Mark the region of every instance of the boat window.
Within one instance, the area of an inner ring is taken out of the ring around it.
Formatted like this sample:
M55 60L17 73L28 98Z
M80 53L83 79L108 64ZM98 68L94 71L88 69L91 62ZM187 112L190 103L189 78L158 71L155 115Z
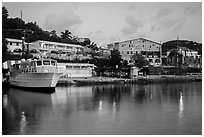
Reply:
M55 61L51 61L52 66L55 66Z
M81 68L79 67L81 66L73 66L73 69L77 69L76 70Z
M68 66L67 64L66 69L72 69L72 66Z
M81 69L88 69L88 66L81 66Z
M50 65L50 60L43 60L43 65Z
M41 66L42 65L42 61L37 61L37 66Z

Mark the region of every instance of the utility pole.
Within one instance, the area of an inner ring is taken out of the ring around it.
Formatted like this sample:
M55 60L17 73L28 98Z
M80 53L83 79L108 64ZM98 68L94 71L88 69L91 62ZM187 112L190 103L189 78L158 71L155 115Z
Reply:
M22 18L22 9L21 11L21 20Z
M160 58L159 56L161 65L162 63L162 42L160 40L160 44L161 44L159 48L159 54Z

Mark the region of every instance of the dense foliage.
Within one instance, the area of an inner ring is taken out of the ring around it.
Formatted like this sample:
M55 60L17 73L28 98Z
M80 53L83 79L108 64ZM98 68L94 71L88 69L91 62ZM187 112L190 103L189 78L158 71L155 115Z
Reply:
M8 38L21 39L25 36L26 39L24 40L27 42L31 42L37 40L44 40L49 41L66 43L73 44L78 44L82 46L85 46L90 44L91 42L89 38L83 38L83 40L82 41L78 41L77 37L72 35L72 34L69 30L65 30L63 33L62 31L60 36L58 36L55 30L50 31L46 31L41 28L37 24L36 22L30 22L26 23L20 18L9 18L9 13L6 7L2 7L2 34L4 38Z
M149 62L141 55L143 54L137 53L136 53L131 57L134 62L135 66L139 68L141 68L149 64Z
M202 55L202 44L200 43L195 42L186 40L177 40L179 41L175 40L171 40L173 41L168 41L164 43L163 42L162 49L162 54L165 55L169 50L177 48L177 46L184 47L185 47L194 51L198 51L198 54L201 55Z

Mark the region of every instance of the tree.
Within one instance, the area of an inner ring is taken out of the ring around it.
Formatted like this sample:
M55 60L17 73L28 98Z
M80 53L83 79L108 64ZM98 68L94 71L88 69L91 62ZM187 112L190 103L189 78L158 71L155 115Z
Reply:
M110 62L111 66L116 67L117 64L118 66L119 67L120 67L122 63L123 58L122 60L121 55L119 51L115 49L113 50L111 50Z
M202 44L200 43L195 42L186 40L171 40L173 41L168 41L163 43L162 46L162 54L165 55L166 55L167 51L172 50L170 49L175 49L179 46L180 47L185 47L194 51L198 51L198 54L201 55L202 55Z
M143 54L137 53L136 53L131 57L134 62L134 65L139 68L141 68L149 64L149 62L141 55Z
M65 32L61 32L61 41L65 43L72 43L72 38L71 34L73 34L68 30L63 31Z
M83 42L79 42L80 45L83 46L90 45L91 42L89 38L84 38Z
M4 37L3 39L2 37L2 62L4 62L8 60L9 53L7 47L7 42Z
M2 7L2 20L6 20L8 17L9 16L8 11L6 7Z
M179 52L177 49L173 49L175 50L172 50L167 58L168 58L170 64L175 65L175 67L181 67L182 63L182 59L183 55L180 53Z

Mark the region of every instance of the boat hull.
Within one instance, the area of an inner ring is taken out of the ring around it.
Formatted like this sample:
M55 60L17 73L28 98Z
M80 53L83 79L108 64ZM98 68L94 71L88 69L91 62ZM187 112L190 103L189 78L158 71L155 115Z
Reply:
M9 81L11 86L25 88L37 88L35 89L44 88L55 88L58 80L59 80L59 79L61 75L61 73L22 73L20 74L15 77L10 77L10 79Z

